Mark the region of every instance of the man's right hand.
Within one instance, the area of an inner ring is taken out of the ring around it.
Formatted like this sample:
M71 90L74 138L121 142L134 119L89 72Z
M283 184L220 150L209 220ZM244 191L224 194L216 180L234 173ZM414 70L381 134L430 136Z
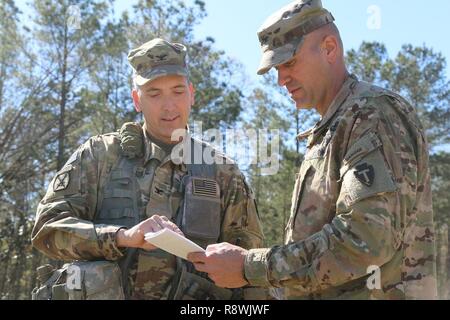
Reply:
M130 229L121 229L117 232L117 236L116 241L118 247L129 247L140 248L146 250L153 250L157 248L155 246L145 241L144 237L146 233L151 232L156 232L165 228L172 230L183 236L185 235L182 232L177 226L177 225L170 221L167 217L155 215L150 218L136 225Z

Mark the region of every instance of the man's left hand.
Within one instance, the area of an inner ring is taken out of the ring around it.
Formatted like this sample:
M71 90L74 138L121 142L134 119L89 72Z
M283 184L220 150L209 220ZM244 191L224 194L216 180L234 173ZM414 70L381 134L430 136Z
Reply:
M208 273L209 278L214 281L217 286L227 288L239 288L248 284L244 277L244 263L247 250L237 246L225 243L209 245L206 249L206 252L200 252L190 253L188 256L188 260L192 262L198 271Z

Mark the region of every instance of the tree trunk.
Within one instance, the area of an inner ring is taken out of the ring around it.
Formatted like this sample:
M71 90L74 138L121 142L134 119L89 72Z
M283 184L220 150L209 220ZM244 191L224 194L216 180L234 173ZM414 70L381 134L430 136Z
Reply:
M11 285L9 289L11 294L10 297L14 300L19 299L23 288L22 285L24 271L26 267L26 254L25 245L26 241L25 237L27 232L25 213L27 210L26 195L28 194L27 181L22 180L15 192L11 195L15 198L16 208L14 216L18 218L17 224L13 235L14 239L13 243L15 244L14 249L14 266L11 273L10 280ZM27 166L27 163L23 164Z
M18 229L22 227L24 231L23 235L17 233L16 245L16 262L14 270L13 282L14 284L12 290L12 299L17 300L21 298L22 291L24 288L23 283L25 280L23 276L26 268L26 255L27 255L24 236L26 231L26 222L23 216L20 219Z
M63 166L65 161L64 157L65 139L65 116L66 106L67 98L66 100L68 89L66 80L68 52L67 46L68 38L68 28L66 24L64 31L64 48L62 70L61 92L60 99L60 111L59 124L58 145L57 170L60 170Z
M28 297L31 297L31 293L34 288L35 288L37 284L37 280L36 271L37 267L41 265L42 264L43 256L34 248L31 249L32 259L31 266L31 270L29 285L27 291Z
M1 266L2 267L0 281L0 295L1 293L0 299L2 299L7 298L8 294L7 290L9 281L8 272L9 272L9 268L11 264L11 256L13 252L14 248L14 243L12 240L12 234L14 234L14 232L8 232L6 241L8 244L8 248L5 255L2 259L3 260ZM5 223L3 228L8 228L8 231L11 226L11 224L9 223Z

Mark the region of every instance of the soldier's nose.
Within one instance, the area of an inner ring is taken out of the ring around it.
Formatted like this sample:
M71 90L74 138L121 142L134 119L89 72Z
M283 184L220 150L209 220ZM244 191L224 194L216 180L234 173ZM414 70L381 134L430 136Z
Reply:
M286 86L291 80L290 76L287 75L286 71L285 71L281 68L280 68L276 71L278 71L278 85L284 87L282 86Z
M175 103L169 98L165 98L162 103L162 107L164 111L172 111L177 108L176 107Z

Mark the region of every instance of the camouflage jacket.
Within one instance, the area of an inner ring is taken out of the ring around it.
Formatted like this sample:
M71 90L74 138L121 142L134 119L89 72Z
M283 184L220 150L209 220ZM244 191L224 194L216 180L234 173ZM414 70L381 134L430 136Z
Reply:
M245 274L251 284L278 288L279 298L298 299L431 299L437 298L436 277L436 256L427 141L422 127L413 107L396 94L357 80L355 76L350 76L322 119L313 129L299 135L300 139L308 137L307 151L297 177L292 199L291 215L286 231L285 245L266 249L250 250L245 260Z
M141 222L154 214L165 215L174 221L176 213L183 196L180 192L180 186L182 179L187 173L186 165L179 159L174 159L142 133L143 129L135 126L136 135L144 137L142 152L132 146L133 136L124 140L121 136L123 132L101 135L91 138L77 150L57 174L50 184L47 193L38 206L35 224L32 234L32 242L34 246L52 259L68 261L79 260L101 260L118 261L124 257L126 250L116 246L116 232L125 225L109 223L101 223L102 209L108 203L109 207L114 207L114 201L128 201L125 194L117 195L121 183L128 183L124 177L135 174L114 171L124 152L137 152L142 169L137 179L139 185L140 217ZM263 235L252 192L237 166L219 152L214 156L226 164L217 165L215 178L220 188L220 235L218 241L235 243L247 248L261 247L263 243ZM166 297L168 284L175 273L176 258L158 249L151 252L140 250L138 256L131 265L129 278L133 293L132 297L138 299L161 299ZM128 212L115 212L113 208L108 211L109 216L133 216ZM119 184L117 188L112 190L107 187L109 179L113 179ZM151 166L156 162L156 167Z

